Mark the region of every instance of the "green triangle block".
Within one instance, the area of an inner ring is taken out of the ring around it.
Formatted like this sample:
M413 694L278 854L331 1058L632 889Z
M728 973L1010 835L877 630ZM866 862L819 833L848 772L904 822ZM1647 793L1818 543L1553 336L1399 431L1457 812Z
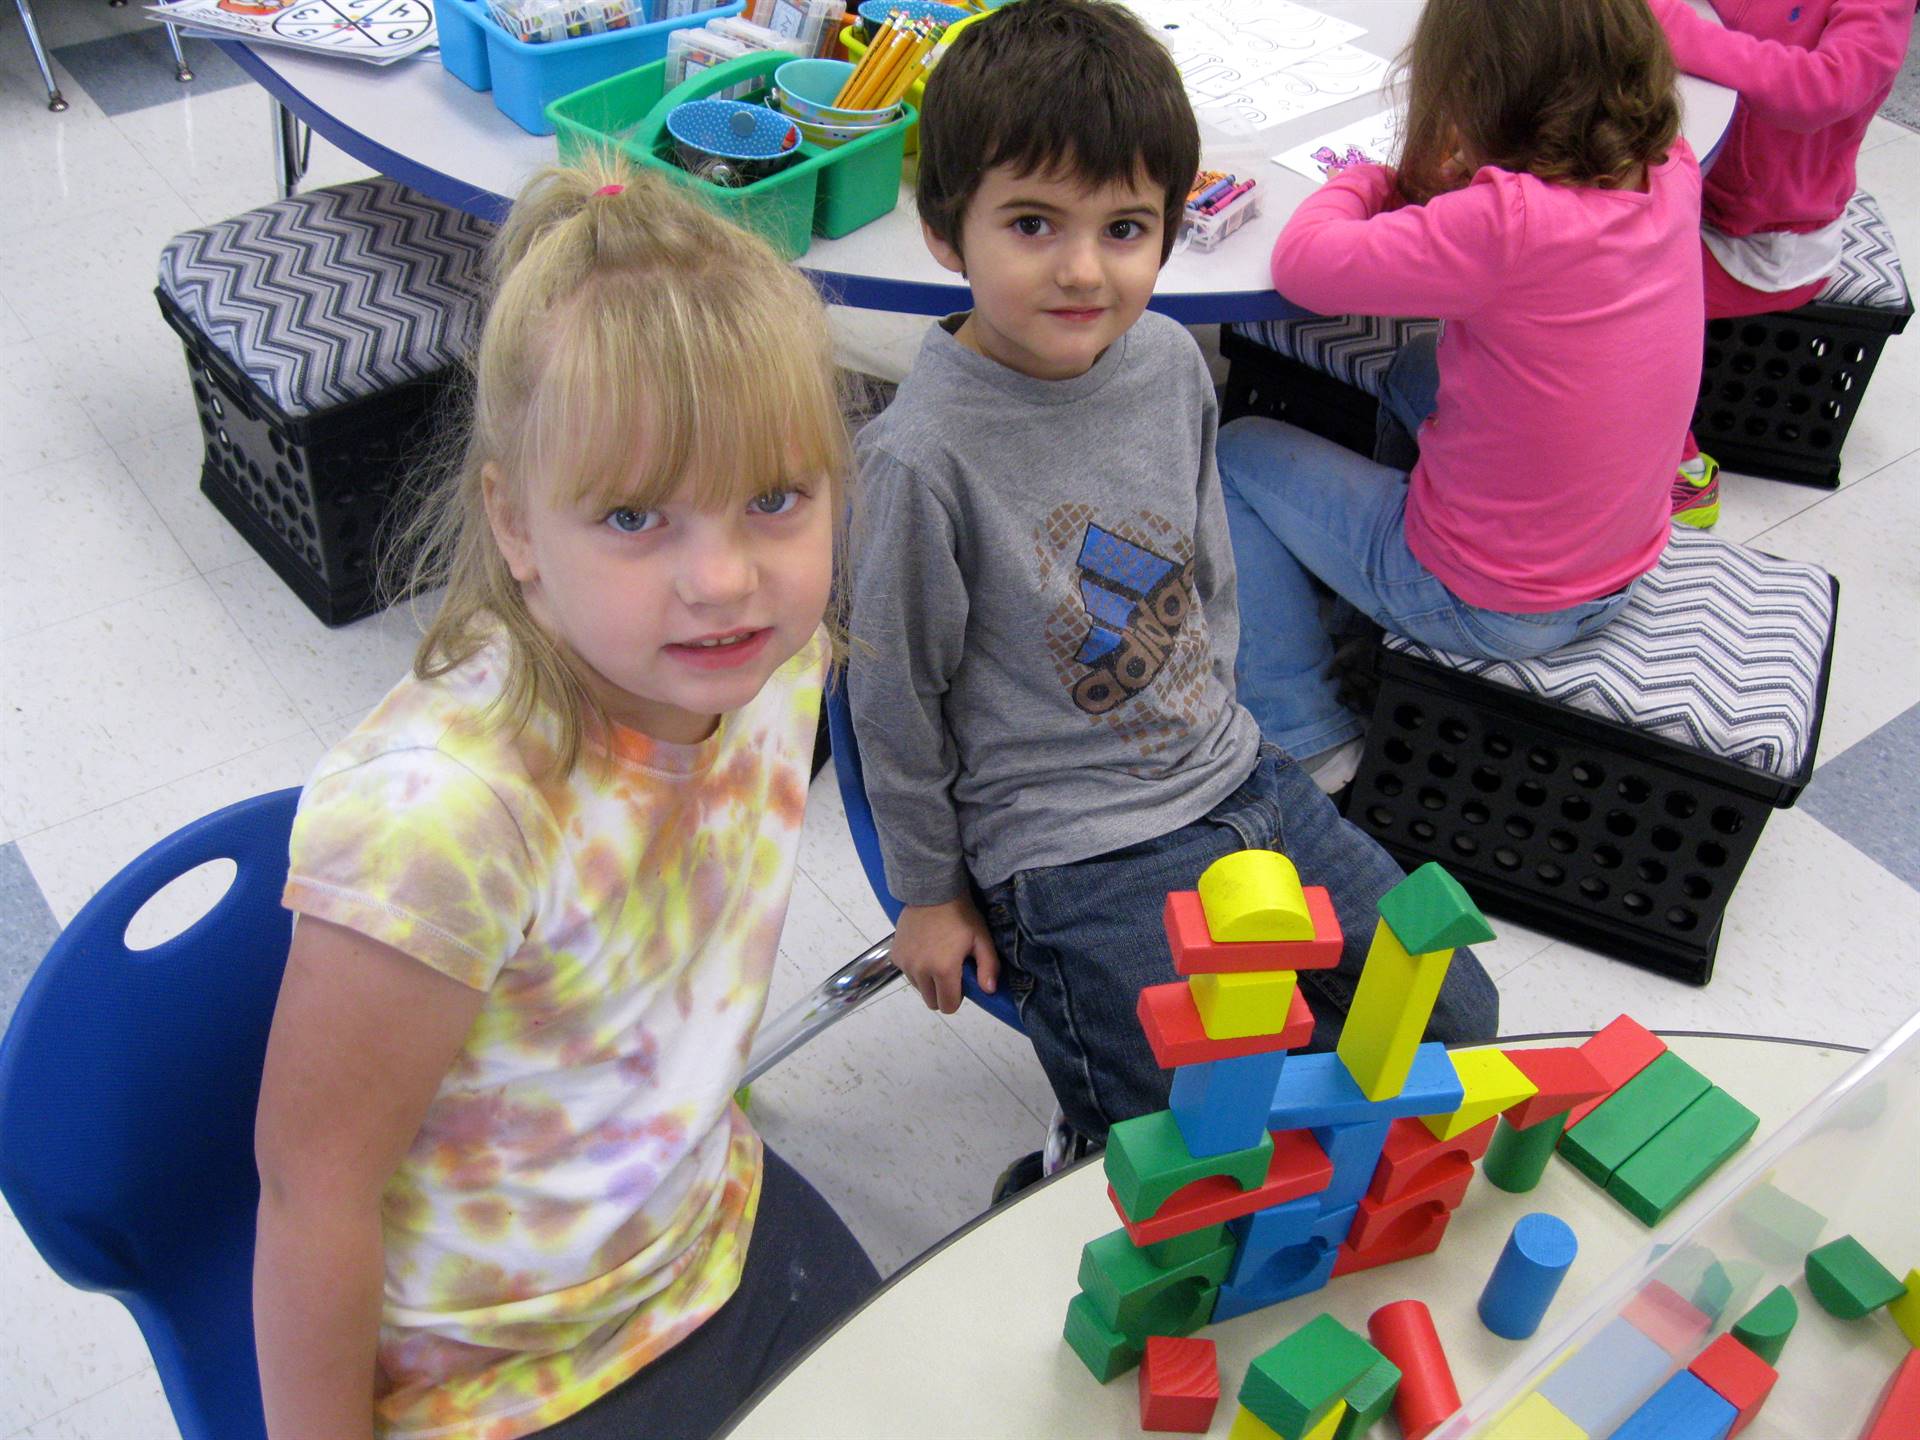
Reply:
M1809 1252L1805 1264L1808 1286L1817 1301L1830 1313L1841 1319L1858 1319L1904 1296L1905 1284L1891 1273L1850 1234Z
M1769 1365L1778 1366L1781 1353L1798 1319L1798 1307L1793 1293L1784 1286L1777 1286L1742 1317L1732 1328L1733 1336Z
M1427 862L1380 898L1377 910L1409 953L1417 955L1495 939L1493 931L1463 887L1438 862Z

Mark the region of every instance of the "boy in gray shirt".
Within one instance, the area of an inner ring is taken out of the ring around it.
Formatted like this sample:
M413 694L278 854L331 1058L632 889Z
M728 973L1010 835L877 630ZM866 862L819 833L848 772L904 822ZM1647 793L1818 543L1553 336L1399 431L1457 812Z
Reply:
M1289 756L1266 744L1235 694L1235 578L1214 455L1218 403L1193 338L1146 308L1198 165L1198 131L1171 58L1129 12L1104 0L1022 0L967 28L932 75L921 120L919 211L935 259L969 279L976 308L932 329L894 403L859 439L862 505L853 554L851 708L890 889L904 905L891 954L932 1007L957 1009L963 963L971 959L986 990L1006 982L1068 1120L1096 1143L1113 1122L1166 1106L1170 1078L1155 1063L1134 1013L1140 988L1176 979L1159 919L1167 891L1192 888L1214 858L1250 846L1286 851L1306 882L1329 888L1348 942L1339 969L1302 973L1321 1048L1338 1036L1372 929L1375 901L1404 875L1376 843L1345 821ZM1451 1043L1492 1038L1498 998L1476 959L1458 952L1428 1033Z

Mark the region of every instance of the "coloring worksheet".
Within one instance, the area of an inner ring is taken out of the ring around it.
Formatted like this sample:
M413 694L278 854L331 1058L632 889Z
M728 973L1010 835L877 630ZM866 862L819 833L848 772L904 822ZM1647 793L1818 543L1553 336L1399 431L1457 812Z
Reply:
M391 63L437 43L432 0L172 0L146 7L147 15L185 28L188 32L347 56L377 64Z
M1397 162L1404 123L1404 110L1393 110L1342 127L1330 133L1272 157L1275 162L1316 182L1321 181L1349 166L1368 163L1391 164Z
M1208 122L1230 133L1259 131L1374 92L1386 75L1389 62L1343 42L1280 70L1220 86L1207 77L1208 91L1195 99L1196 108Z

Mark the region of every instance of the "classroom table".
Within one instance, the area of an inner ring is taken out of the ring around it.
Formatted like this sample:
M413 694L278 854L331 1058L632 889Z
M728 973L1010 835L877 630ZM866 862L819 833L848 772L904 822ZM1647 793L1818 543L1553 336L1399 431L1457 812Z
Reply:
M877 1440L881 1437L1032 1437L1139 1435L1137 1372L1099 1385L1060 1338L1083 1244L1118 1225L1097 1155L988 1213L908 1267L755 1399L724 1433L734 1440ZM1417 1296L1429 1305L1464 1401L1515 1360L1530 1342L1503 1341L1484 1329L1475 1312L1478 1295L1515 1221L1536 1210L1557 1214L1575 1230L1580 1249L1536 1341L1646 1245L1650 1231L1558 1157L1531 1194L1506 1194L1477 1174L1438 1251L1428 1256L1339 1278L1320 1291L1201 1330L1218 1345L1223 1396L1209 1434L1224 1436L1233 1421L1235 1392L1252 1358L1323 1310L1364 1336L1369 1313L1394 1300ZM1741 1036L1669 1034L1668 1046L1761 1117L1747 1154L1861 1059L1853 1048ZM1816 1353L1801 1335L1846 1324L1811 1312L1803 1291L1801 1328L1785 1358L1776 1397L1744 1434L1754 1440L1811 1434L1792 1427L1793 1385L1810 1383L1804 1362ZM1868 1329L1879 1350L1861 1358L1868 1372L1890 1371L1901 1338L1888 1323ZM1502 1045L1578 1043L1579 1036L1532 1037ZM1376 1433L1397 1433L1389 1420Z
M221 40L222 48L276 99L273 141L283 177L295 178L298 121L374 169L448 204L496 219L527 175L556 156L553 139L529 135L498 111L489 95L468 90L429 53L383 68L289 50ZM1205 164L1260 180L1262 213L1211 253L1188 251L1174 254L1162 273L1151 307L1189 325L1276 317L1284 312L1268 278L1267 258L1281 225L1315 185L1267 158L1379 112L1387 105L1377 91L1245 138L1230 138L1209 127L1202 133ZM911 314L947 314L970 306L965 282L936 265L922 241L910 195L906 190L894 212L836 241L816 237L801 263L831 301ZM1390 59L1406 40L1419 8L1409 0L1312 0L1312 8L1364 25L1368 32L1351 43ZM1732 115L1734 92L1709 82L1683 76L1684 132L1697 154L1707 158L1719 142ZM1690 0L1704 14L1706 0Z

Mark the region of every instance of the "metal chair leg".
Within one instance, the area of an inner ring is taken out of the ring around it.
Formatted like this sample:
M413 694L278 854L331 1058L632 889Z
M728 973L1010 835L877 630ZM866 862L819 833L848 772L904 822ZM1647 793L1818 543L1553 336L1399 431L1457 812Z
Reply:
M307 169L311 131L278 99L270 99L274 154L274 169L279 198L287 198L296 193Z
M195 78L183 55L177 28L171 24L165 24L164 27L172 53L176 70L176 78L182 83L189 83Z
M748 1084L819 1034L887 992L906 977L889 960L891 934L825 979L815 990L775 1018L762 1023L741 1084Z
M66 111L70 107L56 85L48 60L37 31L37 26L28 0L15 0L25 32L48 94L48 109L56 113Z

